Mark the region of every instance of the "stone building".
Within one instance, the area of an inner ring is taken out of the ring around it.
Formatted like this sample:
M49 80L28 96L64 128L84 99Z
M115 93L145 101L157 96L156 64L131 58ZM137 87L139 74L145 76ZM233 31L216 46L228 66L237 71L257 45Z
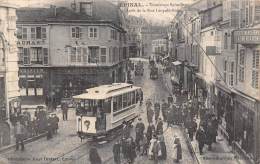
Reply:
M5 3L1 3L0 6L0 130L1 128L0 137L0 147L10 144L10 129L11 125L9 122L10 115L20 112L18 109L20 103L19 98L18 75L17 55L16 36L16 7L10 4Z
M126 65L126 61L128 57L128 50L126 36L126 31L123 27L124 23L124 19L122 19L122 12L114 5L109 2L103 1L77 1L76 3L72 3L70 8L65 6L52 6L49 8L20 8L17 12L18 17L17 26L18 30L19 68L19 85L23 96L33 96L40 95L44 97L47 104L52 102L59 102L61 98L71 97L73 95L80 94L87 88L107 83L118 82L123 82L125 79Z

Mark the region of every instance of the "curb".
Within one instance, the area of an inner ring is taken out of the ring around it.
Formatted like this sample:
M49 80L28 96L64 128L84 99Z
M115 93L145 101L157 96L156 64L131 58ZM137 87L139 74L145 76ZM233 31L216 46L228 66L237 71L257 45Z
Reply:
M24 144L27 144L42 138L46 136L47 133L46 132L44 133L39 135L31 138L26 139L24 142ZM12 149L16 147L16 144L12 144L12 145L7 146L0 149L0 154Z

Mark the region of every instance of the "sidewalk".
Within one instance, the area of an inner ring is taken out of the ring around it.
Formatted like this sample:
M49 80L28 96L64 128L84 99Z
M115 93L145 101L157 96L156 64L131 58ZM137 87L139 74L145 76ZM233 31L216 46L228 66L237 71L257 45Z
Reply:
M192 151L194 152L197 159L200 164L220 164L218 163L227 164L246 164L247 162L233 153L232 148L232 147L228 145L228 143L224 138L224 137L219 134L217 138L217 143L213 143L212 146L212 151L208 151L207 145L204 146L203 153L204 154L200 155L197 141L194 139L192 142L188 137L187 131L186 134L188 142L190 142L190 144L193 150ZM170 77L170 73L166 73L163 77L165 85L170 91L172 90L172 86Z
M0 154L5 152L11 149L14 149L16 145L15 142L15 138L13 132L13 128L11 128L11 144L0 148ZM40 134L36 136L30 137L32 138L27 138L24 142L24 144L30 143L37 140L42 138L46 136L47 133L43 133L41 134ZM56 113L60 120L61 123L62 117L61 109L58 106L57 109L55 112L52 113Z

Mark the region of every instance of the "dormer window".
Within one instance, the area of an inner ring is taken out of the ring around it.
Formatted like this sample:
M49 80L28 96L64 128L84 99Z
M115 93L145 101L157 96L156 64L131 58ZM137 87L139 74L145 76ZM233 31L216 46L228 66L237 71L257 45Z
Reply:
M93 3L91 2L84 2L80 3L80 12L83 13L88 14L86 15L92 16L92 9Z

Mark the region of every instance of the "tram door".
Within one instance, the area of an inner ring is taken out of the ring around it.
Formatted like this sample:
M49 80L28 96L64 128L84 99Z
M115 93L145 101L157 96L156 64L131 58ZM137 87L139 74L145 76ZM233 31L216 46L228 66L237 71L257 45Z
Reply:
M106 131L106 116L104 110L104 100L98 100L97 105L97 110L96 117L97 119L96 124L96 128L97 132Z

